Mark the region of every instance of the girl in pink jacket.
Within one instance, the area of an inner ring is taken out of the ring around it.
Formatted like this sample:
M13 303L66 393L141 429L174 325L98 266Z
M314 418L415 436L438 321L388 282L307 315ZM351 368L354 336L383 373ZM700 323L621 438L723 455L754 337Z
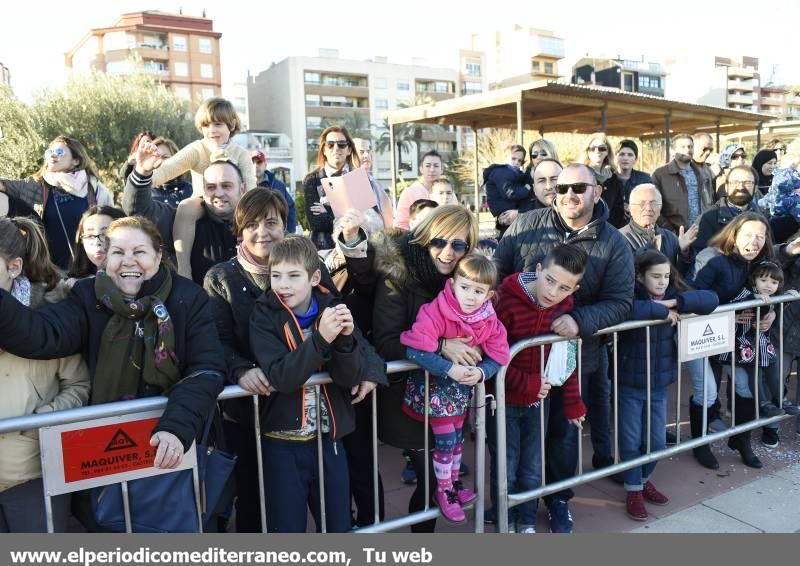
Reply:
M437 481L437 489L434 497L445 519L456 524L467 520L462 507L478 497L458 480L463 444L462 429L471 395L472 386L493 376L501 366L509 363L509 349L505 328L498 319L491 302L497 278L497 271L492 259L473 252L460 260L453 277L435 299L421 308L411 329L401 334L400 342L407 347L406 357L429 372L429 418L434 438L433 465ZM483 360L476 366L466 366L452 363L441 356L441 347L444 339L469 338L470 346L479 346L483 352ZM412 418L423 421L425 412L425 380L423 371L417 371L408 379L402 410Z

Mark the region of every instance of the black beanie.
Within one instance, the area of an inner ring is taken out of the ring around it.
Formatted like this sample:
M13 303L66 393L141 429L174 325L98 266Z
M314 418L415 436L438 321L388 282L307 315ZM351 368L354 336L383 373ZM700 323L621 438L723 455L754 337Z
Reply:
M636 159L638 160L638 147L636 143L632 140L628 139L624 139L619 143L618 147L617 152L624 148L630 149L634 154Z

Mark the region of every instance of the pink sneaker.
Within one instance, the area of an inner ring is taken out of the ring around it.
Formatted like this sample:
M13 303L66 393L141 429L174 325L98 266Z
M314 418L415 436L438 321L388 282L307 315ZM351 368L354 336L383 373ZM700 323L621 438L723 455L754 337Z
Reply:
M439 507L442 515L448 522L456 524L462 524L466 522L466 516L458 501L458 496L455 491L449 490L441 491L437 490L434 496L435 501Z
M471 503L477 499L477 494L473 491L465 487L461 481L453 481L453 490L456 492L459 503L462 507Z

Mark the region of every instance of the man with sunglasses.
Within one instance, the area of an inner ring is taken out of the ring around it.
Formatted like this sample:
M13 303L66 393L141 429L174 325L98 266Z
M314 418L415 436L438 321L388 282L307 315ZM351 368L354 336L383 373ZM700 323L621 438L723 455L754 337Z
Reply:
M715 150L715 146L713 138L708 133L701 133L693 135L694 147L694 154L693 158L694 162L700 169L703 174L711 185L709 186L714 186L719 173L719 168L714 168L708 161Z
M494 256L501 277L517 272L534 271L550 250L563 243L573 244L585 250L589 256L586 269L579 288L574 295L576 306L572 313L557 318L550 327L554 333L569 337L582 336L581 378L582 395L587 406L594 452L592 462L595 469L613 464L610 428L610 398L607 354L603 339L593 336L598 330L627 320L631 308L634 284L632 252L625 238L608 222L609 210L602 198L603 186L597 185L593 171L586 165L574 163L566 167L558 177L554 206L522 213L505 233ZM548 483L556 482L573 476L577 467L579 443L578 429L567 423L559 393L555 387L551 392L546 451L546 476ZM568 489L544 497L545 503L548 507L552 532L572 532L572 517L567 503L574 493Z
M694 153L694 139L688 134L677 134L672 141L673 160L653 172L653 181L662 195L662 210L659 224L677 234L682 226L687 230L704 211L711 207L715 202L713 185L693 159Z

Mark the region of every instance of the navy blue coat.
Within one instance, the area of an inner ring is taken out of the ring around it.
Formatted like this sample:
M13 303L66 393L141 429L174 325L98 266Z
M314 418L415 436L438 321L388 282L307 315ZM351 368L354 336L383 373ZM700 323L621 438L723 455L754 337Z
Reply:
M677 376L677 347L675 339L676 327L665 324L650 327L650 368L651 387L654 389L666 387L675 381ZM621 333L619 342L621 363L620 382L622 386L645 389L647 382L647 344L646 329L642 328ZM665 300L676 299L678 313L710 314L718 305L719 299L713 291L695 290L677 292L671 284L665 295ZM669 311L666 307L653 301L644 287L637 281L631 316L632 320L666 320Z
M496 217L508 210L519 209L521 204L531 198L531 181L529 176L524 172L516 170L507 164L492 164L483 171L483 178L485 186L488 206L492 214Z
M729 256L723 255L716 247L708 247L699 252L696 257L694 271L694 279L690 284L697 289L707 289L714 290L719 297L720 304L726 304L732 301L746 285L750 262L736 253Z

